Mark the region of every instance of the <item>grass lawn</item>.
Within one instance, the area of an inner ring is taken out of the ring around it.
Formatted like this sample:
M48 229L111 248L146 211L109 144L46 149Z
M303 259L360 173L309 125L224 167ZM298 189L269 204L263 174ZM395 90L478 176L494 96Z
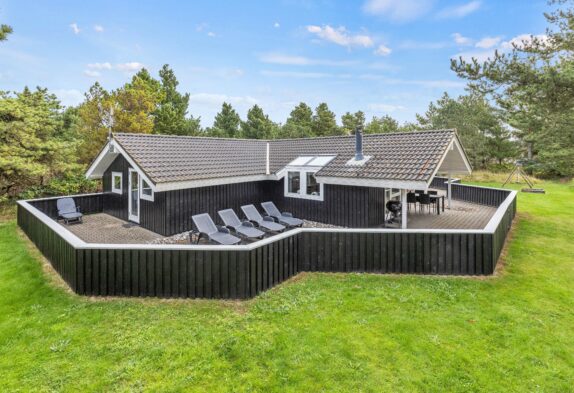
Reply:
M502 392L517 391L565 392L574 390L574 184L545 183L546 195L519 193L519 217L502 271L487 279L361 274L303 274L253 300L242 302L187 300L89 299L70 294L43 265L38 253L20 233L13 219L0 223L0 391L263 391L319 391L466 392L475 391Z

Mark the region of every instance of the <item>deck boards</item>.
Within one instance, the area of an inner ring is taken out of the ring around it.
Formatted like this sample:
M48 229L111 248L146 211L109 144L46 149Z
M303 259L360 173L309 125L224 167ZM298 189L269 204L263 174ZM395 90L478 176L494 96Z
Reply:
M432 209L430 214L426 212L414 212L414 206L411 207L411 211L408 212L407 228L412 229L484 229L487 224L496 211L495 207L487 206L452 200L451 209L445 208L445 211L438 215Z

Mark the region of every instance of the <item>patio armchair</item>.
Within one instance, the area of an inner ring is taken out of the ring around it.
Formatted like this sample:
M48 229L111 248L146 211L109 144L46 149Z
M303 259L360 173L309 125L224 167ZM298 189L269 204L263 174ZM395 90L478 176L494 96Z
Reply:
M271 217L275 219L280 223L286 225L290 227L299 227L303 225L303 220L296 218L294 218L292 214L287 212L280 212L278 208L276 207L274 203L269 201L270 202L265 202L261 204L266 213Z
M424 194L419 195L418 199L420 206L420 210L423 211L425 206L427 207L427 210L429 214L430 212L432 202L429 194L424 193Z
M410 210L410 206L411 204L415 204L415 211L416 209L416 205L418 200L416 194L412 192L408 192L410 193L407 193L407 206L408 210Z
M233 209L226 209L218 211L220 217L227 228L233 231L238 234L251 239L262 239L266 233L256 228L252 222L248 221L241 221Z
M82 219L83 215L80 211L80 209L75 203L74 199L70 197L62 198L57 200L58 218L62 218L67 225L71 221L77 221L82 223Z
M197 240L197 243L203 237L207 237L209 240L222 245L234 245L239 243L241 239L233 235L231 235L229 229L216 225L213 221L208 213L201 214L192 216L192 219L199 233Z
M255 207L256 206L252 205L248 205L240 206L246 218L251 222L262 228L266 229L273 232L280 232L285 230L285 226L275 222L272 218L267 216L263 217Z

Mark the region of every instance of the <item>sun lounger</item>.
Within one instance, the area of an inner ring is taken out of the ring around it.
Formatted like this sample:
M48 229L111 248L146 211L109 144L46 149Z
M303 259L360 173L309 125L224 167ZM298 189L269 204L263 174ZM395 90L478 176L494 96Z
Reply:
M231 235L229 229L222 227L217 227L207 212L202 214L192 216L192 219L196 227L199 232L198 243L200 238L204 236L208 238L211 241L218 243L222 245L232 245L237 244L242 240L234 235Z
M263 217L255 207L256 206L252 205L245 205L241 207L242 210L248 220L254 223L260 227L274 232L280 232L284 230L285 226L277 223L270 217Z
M236 233L251 239L259 239L265 237L265 232L255 228L254 224L248 221L244 221L242 222L236 214L233 209L226 209L224 210L218 211L218 213L226 227L232 230Z
M299 227L303 225L303 220L296 218L294 218L292 214L287 212L280 212L273 202L265 202L261 204L266 213L271 217L275 219L280 223L286 225L290 227Z

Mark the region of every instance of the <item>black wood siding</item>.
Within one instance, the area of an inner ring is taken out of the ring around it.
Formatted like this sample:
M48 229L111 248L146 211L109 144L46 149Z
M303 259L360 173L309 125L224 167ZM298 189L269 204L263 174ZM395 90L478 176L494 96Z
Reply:
M335 185L328 184L324 185L324 201L320 201L288 197L284 197L284 181L270 182L272 189L272 199L281 210L290 212L298 217L310 220L334 225L354 228L379 226L383 224L385 211L384 189L363 187Z
M103 212L105 213L126 221L128 220L128 203L129 191L128 189L129 164L122 155L118 155L116 158L104 173L102 180L104 195L104 203ZM122 172L122 194L117 194L112 192L112 172Z

